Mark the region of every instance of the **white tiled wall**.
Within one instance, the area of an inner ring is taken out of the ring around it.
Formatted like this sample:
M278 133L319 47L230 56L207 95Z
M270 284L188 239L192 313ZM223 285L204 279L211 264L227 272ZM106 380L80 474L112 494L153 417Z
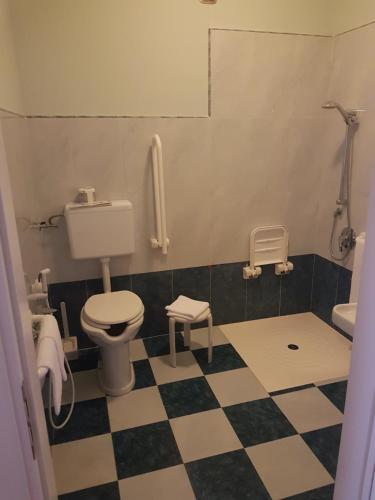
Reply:
M328 245L327 232L339 182L339 145L345 131L335 113L321 110L321 104L331 96L347 105L371 106L370 93L362 93L362 83L370 91L369 75L358 63L356 54L352 56L362 79L344 84L351 75L340 76L347 66L340 59L351 55L353 45L345 46L347 36L362 36L363 30L338 38L336 42L336 60L331 81L334 39L327 37L271 34L213 30L211 34L211 118L34 118L28 120L29 141L26 156L30 159L34 184L29 183L28 196L37 199L43 218L62 211L64 204L74 198L78 187L93 184L100 199L129 198L134 204L137 228L136 252L133 256L113 260L113 275L248 260L248 240L251 229L259 225L286 224L291 232L291 255L318 251L325 256ZM50 231L37 238L38 250L28 241L23 255L35 255L34 268L36 273L42 253L43 265L53 268L52 281L68 281L99 276L100 270L97 262L73 262L70 257L64 223L59 229ZM171 244L168 257L150 248L149 239L154 231L152 183L149 147L153 133L160 133L164 146L168 228ZM370 147L371 116L368 112L358 135L355 172L353 180L354 223L363 226L367 197L366 189L371 153L364 154ZM370 41L368 32L365 41L356 42L362 58L366 58L362 45ZM11 164L15 186L19 175L13 160ZM20 204L18 216L29 206ZM15 197L19 197L21 191L15 187Z
M360 125L355 137L352 179L352 223L357 233L365 230L366 226L368 199L375 163L375 143L374 139L375 121L375 68L372 48L375 43L375 24L335 37L335 52L334 63L329 92L329 97L340 102L347 108L360 109L366 109L365 113L359 113ZM329 258L328 244L335 201L338 195L340 174L342 162L343 144L345 136L345 126L339 115L331 111L329 134L329 139L335 146L332 154L324 158L324 169L322 178L319 214L318 219L319 237L317 247L317 253ZM351 266L351 259L346 265Z
M30 160L31 156L27 120L6 112L0 112L0 118L1 130L3 134L11 180L13 191L13 198L24 268L25 272L32 275L44 265L44 256L42 250L43 241L39 232L29 228L33 221L38 220L40 216L39 203L35 195L33 172L31 171L32 165Z
M212 112L214 117L270 117L285 121L296 116L320 116L321 99L326 97L333 54L333 43L330 37L307 36L219 30L211 30L211 70Z

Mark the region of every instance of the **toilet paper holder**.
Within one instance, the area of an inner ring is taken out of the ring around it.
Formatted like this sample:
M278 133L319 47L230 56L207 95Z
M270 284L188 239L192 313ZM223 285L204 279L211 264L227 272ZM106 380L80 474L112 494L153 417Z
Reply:
M279 226L271 226L257 227L251 232L250 239L250 256L249 265L243 268L243 279L255 279L262 275L262 265L275 264L275 275L285 275L290 273L294 268L293 263L288 260L289 232L285 226L277 225Z

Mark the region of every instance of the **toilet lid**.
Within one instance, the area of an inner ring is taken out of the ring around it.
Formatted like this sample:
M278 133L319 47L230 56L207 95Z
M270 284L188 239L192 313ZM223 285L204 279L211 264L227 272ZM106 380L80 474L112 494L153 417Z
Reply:
M85 304L84 311L88 319L95 323L98 323L104 325L111 325L129 322L131 320L140 314L143 309L143 304L139 297L135 294L129 291L120 291L94 295L89 298Z

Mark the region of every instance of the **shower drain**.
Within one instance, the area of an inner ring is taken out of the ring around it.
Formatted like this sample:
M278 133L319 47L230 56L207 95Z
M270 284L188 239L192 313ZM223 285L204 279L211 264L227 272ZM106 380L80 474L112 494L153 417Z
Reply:
M299 348L299 346L295 344L289 344L288 347L290 350L298 350Z

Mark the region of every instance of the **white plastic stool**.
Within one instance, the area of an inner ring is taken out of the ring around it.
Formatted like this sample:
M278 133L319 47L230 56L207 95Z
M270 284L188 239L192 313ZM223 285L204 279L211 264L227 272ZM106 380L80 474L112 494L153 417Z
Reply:
M213 321L211 312L209 308L194 320L188 320L184 318L177 316L169 316L169 332L170 354L170 361L172 366L176 368L176 356L175 333L175 323L182 323L184 326L184 345L189 348L191 344L191 324L201 322L207 320L208 324L208 362L211 363L212 362L213 340L212 323Z

